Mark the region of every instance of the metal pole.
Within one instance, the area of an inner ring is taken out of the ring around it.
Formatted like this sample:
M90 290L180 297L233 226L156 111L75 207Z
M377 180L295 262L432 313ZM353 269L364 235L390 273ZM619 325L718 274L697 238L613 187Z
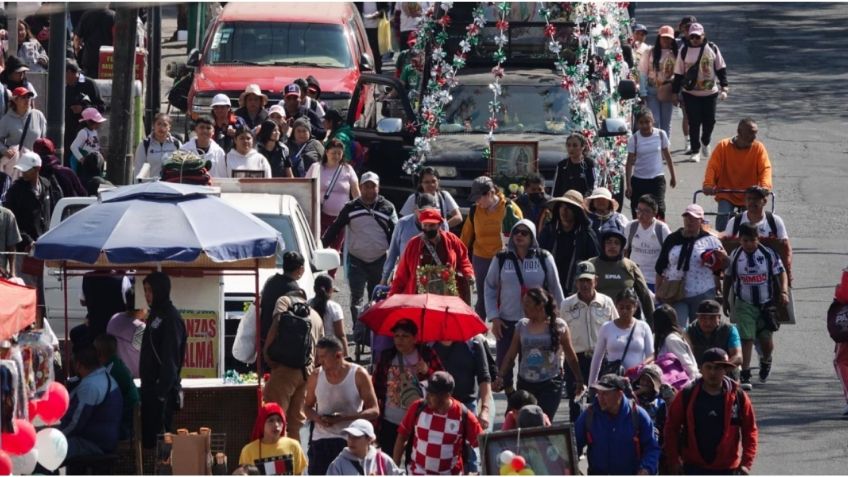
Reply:
M107 177L114 185L122 185L127 184L129 178L124 174L126 157L130 150L130 140L132 136L132 126L133 122L132 109L137 18L139 12L138 8L125 8L121 7L116 9L115 35L113 65L113 80L110 124L110 144L109 148Z
M64 144L65 94L66 90L65 79L65 60L67 44L67 37L65 29L65 23L67 4L62 3L57 10L50 14L50 41L48 47L49 64L48 73L48 92L47 113L48 125L47 136L54 142L57 157L61 160L64 152Z
M263 352L261 344L261 333L262 329L261 324L260 296L259 279L259 266L257 259L254 266L254 281L255 289L254 304L256 327L256 336L255 340L256 344L257 387L257 392L258 406L261 407L262 403L262 391L263 379L262 360Z
M161 18L161 5L156 5L149 8L147 29L148 33L148 55L147 88L145 114L145 125L148 131L152 128L154 115L159 112L161 101L161 27L162 23Z
M18 44L17 33L18 29L17 22L18 18L17 9L17 2L8 2L6 10L7 18L7 36L9 53L17 56L18 48Z

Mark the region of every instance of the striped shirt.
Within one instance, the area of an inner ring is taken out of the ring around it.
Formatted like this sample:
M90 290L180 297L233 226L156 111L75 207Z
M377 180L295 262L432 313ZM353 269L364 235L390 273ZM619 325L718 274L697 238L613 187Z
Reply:
M740 247L731 256L731 261L730 265L733 278L733 286L737 297L748 303L755 305L761 305L773 300L772 291L769 279L773 276L777 276L785 271L780 259L773 251L761 245L757 250L749 254ZM768 271L769 258L772 270ZM768 259L765 254L769 255Z

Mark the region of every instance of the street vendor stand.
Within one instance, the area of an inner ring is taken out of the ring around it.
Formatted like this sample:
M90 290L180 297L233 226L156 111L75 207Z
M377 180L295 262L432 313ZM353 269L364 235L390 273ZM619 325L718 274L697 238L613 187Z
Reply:
M157 270L165 271L175 280L212 278L219 281L223 274L244 274L254 276L256 304L259 299L259 268L275 267L277 253L284 248L279 232L252 215L230 206L215 196L217 188L160 182L152 182L123 187L104 193L98 202L75 214L38 239L34 256L60 268L65 292L65 340L68 341L67 304L67 276L97 271L104 273L120 272L141 277ZM261 379L254 385L234 385L223 381L223 332L214 335L218 339L216 371L212 379L182 379L186 406L175 414L174 425L194 430L208 426L214 433L228 433L226 450L230 467L236 466L241 447L249 441L251 425L255 418L261 396ZM217 330L223 330L223 297L219 294L213 307L205 306L217 313ZM183 309L179 296L171 295L176 307L184 313L194 311ZM261 356L257 361L257 370L261 369ZM187 359L184 371L192 364Z

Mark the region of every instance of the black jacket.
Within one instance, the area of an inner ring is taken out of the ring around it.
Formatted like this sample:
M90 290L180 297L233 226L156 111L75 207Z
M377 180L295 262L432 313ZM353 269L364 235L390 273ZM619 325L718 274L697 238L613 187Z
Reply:
M581 193L584 197L590 195L595 186L596 181L594 168L595 164L593 160L586 158L579 164L572 164L569 158L566 158L557 164L555 175L552 197L560 197L569 190L576 190Z
M243 120L246 125L251 129L261 125L268 117L268 111L261 107L254 121L251 119L246 107L242 107L235 110L235 115Z
M179 391L181 380L180 375L184 360L187 340L187 334L185 324L178 310L169 301L165 303L154 303L151 307L146 321L147 325L144 331L139 364L139 370L142 392L146 394L153 393L162 401L173 397L175 392Z
M558 210L554 208L554 219L546 223L539 235L539 243L541 247L549 251L554 257L559 274L560 283L565 296L576 291L575 276L576 268L578 263L598 256L601 250L596 235L590 226L586 216L571 205L561 205L574 208L578 223L571 234L562 230L558 218Z
M263 344L273 322L273 313L278 299L293 291L299 290L300 287L295 279L289 276L279 273L270 277L265 283L262 289L260 297L260 321L261 325L260 334L260 339Z
M272 173L272 177L284 177L284 169L293 167L289 159L289 153L287 147L278 142L271 151L266 150L263 144L257 144L256 149L259 153L265 157L271 167Z
M30 183L21 178L17 179L8 190L5 197L4 206L12 211L16 218L22 239L18 246L18 251L23 251L49 229L52 207L61 197L55 197L51 190L51 185L49 180L43 177L39 177L41 188L40 192L37 196Z
M65 118L65 150L69 151L70 146L79 131L83 127L80 122L81 114L72 112L71 106L79 105L83 109L89 107L93 107L102 113L105 111L105 104L94 81L80 74L77 82L73 85L66 85L65 90L66 99Z

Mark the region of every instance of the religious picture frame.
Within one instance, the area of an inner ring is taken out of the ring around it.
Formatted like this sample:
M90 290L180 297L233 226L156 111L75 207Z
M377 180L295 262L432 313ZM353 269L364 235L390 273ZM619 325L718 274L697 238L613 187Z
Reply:
M578 457L573 424L565 424L548 427L538 427L495 432L482 434L479 438L482 467L481 475L501 475L500 469L503 464L499 460L501 453L508 450L524 458L527 467L536 475L578 475Z

